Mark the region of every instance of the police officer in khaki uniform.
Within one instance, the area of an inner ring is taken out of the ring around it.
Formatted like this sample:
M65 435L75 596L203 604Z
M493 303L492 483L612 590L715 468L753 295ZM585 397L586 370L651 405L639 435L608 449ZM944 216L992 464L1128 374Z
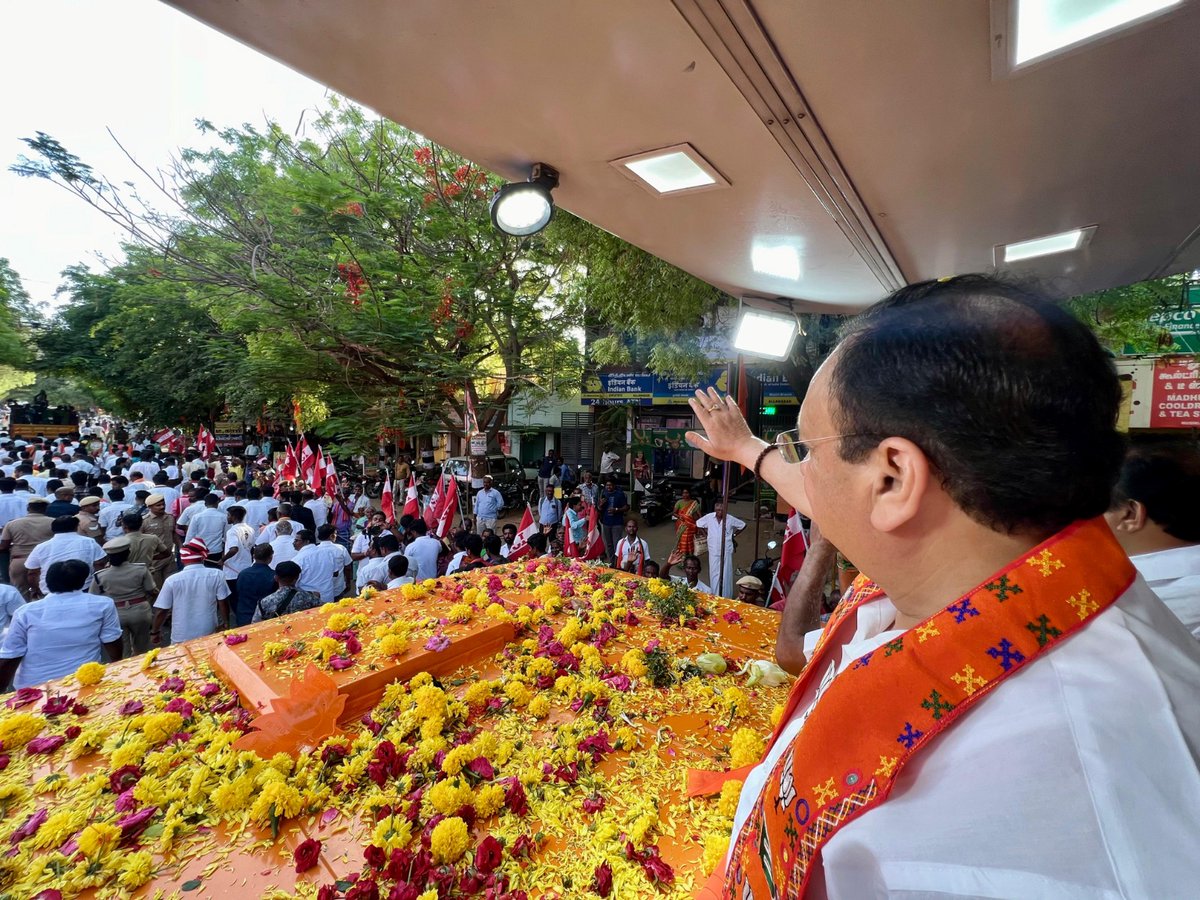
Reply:
M175 517L166 512L165 496L154 492L147 497L146 504L149 515L144 518L140 533L158 538L165 551L156 555L152 565L152 574L156 585L160 590L166 577L175 571L174 549L178 539Z
M122 516L121 521L125 534L130 540L129 563L143 564L152 572L154 563L166 549L160 537L143 532L144 522L142 515L134 511L129 511Z
M131 539L126 535L108 541L102 546L108 556L108 566L98 572L91 587L91 593L107 596L113 600L123 632L123 659L133 654L142 654L150 649L150 635L153 617L152 604L159 591L148 567L143 564L130 562Z
M99 524L97 516L101 505L100 497L88 496L81 499L79 504L80 508L77 517L79 521L79 533L103 543L104 530Z
M32 599L32 591L27 582L25 564L25 560L37 545L50 539L52 519L45 513L49 502L46 498L32 497L28 500L27 515L14 519L6 524L0 534L0 550L10 550L10 583L17 588L27 600Z

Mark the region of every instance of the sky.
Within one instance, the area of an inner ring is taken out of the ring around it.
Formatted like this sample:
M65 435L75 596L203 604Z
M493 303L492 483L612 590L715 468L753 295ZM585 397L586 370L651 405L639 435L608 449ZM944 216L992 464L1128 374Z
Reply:
M150 197L147 181L127 159L108 131L148 170L167 166L179 146L208 147L214 138L199 135L193 121L204 117L220 128L274 119L294 131L303 111L320 107L327 90L322 85L155 0L6 0L0 3L0 84L4 85L0 119L0 257L7 257L35 302L52 305L61 270L80 262L102 270L101 257L119 258L121 231L98 212L50 181L17 177L7 169L28 149L19 140L44 131L118 186L130 179Z

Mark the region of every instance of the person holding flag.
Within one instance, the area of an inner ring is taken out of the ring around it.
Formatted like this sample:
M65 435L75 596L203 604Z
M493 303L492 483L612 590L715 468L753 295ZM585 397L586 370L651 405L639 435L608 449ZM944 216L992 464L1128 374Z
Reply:
M540 532L534 518L531 506L527 503L525 510L506 558L511 562L529 555L532 551L529 543L529 539Z
M566 534L564 536L564 549L567 556L582 556L581 549L587 547L587 537L589 521L589 515L583 508L582 499L577 495L571 495L565 501L564 520ZM571 552L572 547L576 552Z
M789 591L803 564L808 548L808 544L799 513L795 511L788 517L781 553L781 558L774 574L768 598L769 607L781 612L785 607Z
M412 516L414 519L420 517L421 513L419 495L415 477L410 471L408 478L408 485L406 489L406 497L404 506L402 510L402 516ZM390 478L387 486L390 491Z
M386 477L381 496L381 510L385 517L386 522L389 526L395 522L393 490L390 474L389 472Z

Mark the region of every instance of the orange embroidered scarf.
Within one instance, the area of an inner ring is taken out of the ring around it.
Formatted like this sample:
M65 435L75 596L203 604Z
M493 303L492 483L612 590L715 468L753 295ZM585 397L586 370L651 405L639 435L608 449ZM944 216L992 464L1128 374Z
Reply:
M730 856L721 894L739 900L802 897L820 849L842 826L886 800L901 770L943 729L950 725L998 684L1068 637L1113 603L1133 581L1135 570L1101 517L1068 527L929 619L855 661L834 678L809 715L803 729L772 770L752 814L739 833ZM861 576L827 624L809 662L790 693L787 707L770 742L774 745L814 680L827 671L833 654L851 637L858 607L881 596L882 591Z

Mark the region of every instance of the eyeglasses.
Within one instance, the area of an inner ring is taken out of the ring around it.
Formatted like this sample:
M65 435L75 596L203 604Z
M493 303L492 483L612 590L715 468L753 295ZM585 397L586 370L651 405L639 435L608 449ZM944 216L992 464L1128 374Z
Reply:
M849 437L873 437L877 435L861 433L847 433L800 440L799 435L799 428L777 434L774 445L778 448L783 459L788 463L797 464L805 461L809 456L811 445L818 443Z

